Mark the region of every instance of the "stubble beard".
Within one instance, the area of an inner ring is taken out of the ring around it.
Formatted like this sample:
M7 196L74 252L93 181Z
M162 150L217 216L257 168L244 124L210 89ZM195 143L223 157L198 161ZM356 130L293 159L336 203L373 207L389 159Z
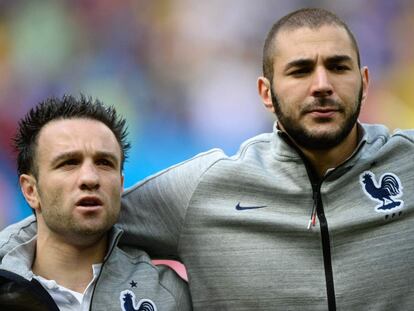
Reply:
M39 196L48 208L42 208L42 217L45 224L49 230L64 239L67 239L70 244L89 244L101 239L116 222L118 218L118 214L115 211L115 207L112 211L107 211L107 215L97 215L85 216L81 219L75 217L72 210L67 211L63 210L60 210L62 201L59 197L49 198L45 197L42 193L42 191L39 191ZM96 218L101 218L98 222Z
M308 130L302 125L283 112L277 95L272 88L271 97L272 97L272 101L278 121L292 140L301 147L310 150L315 150L322 151L331 149L339 145L350 133L357 121L361 110L362 94L362 82L361 85L358 96L354 104L355 110L348 116L347 116L339 130L329 133L315 134ZM316 100L315 105L323 106L328 103L333 104L337 107L341 107L342 105L330 99L321 98ZM342 108L340 112L344 113Z

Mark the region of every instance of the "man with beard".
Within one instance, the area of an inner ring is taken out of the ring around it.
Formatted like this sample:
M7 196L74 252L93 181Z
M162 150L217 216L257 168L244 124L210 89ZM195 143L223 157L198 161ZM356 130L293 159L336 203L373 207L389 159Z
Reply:
M414 310L414 268L414 190L413 175L414 132L399 131L391 135L384 126L362 124L357 121L360 109L366 99L369 79L368 68L361 67L357 42L345 23L332 13L322 9L302 9L287 15L274 24L266 39L263 55L263 77L258 78L258 90L266 108L277 116L274 132L254 137L243 143L237 155L228 157L220 150L211 150L150 177L124 192L120 222L126 231L125 243L140 245L154 255L178 257L187 265L194 308L198 310L351 310Z
M70 96L59 98L50 98L32 109L20 123L15 143L18 154L17 160L20 186L25 199L35 213L36 219L32 217L19 224L5 229L0 236L0 310L136 310L192 310L187 285L172 270L154 267L147 255L142 251L117 244L123 231L114 226L119 216L124 178L122 174L124 163L129 146L124 119L118 116L113 108L103 106L100 102L82 97L78 100Z
M414 306L414 268L414 232L413 173L414 132L400 131L391 136L386 127L362 124L357 121L359 111L367 96L369 70L361 66L357 43L345 23L332 13L322 9L302 9L283 17L271 28L265 43L263 55L263 77L258 78L258 90L266 108L278 117L273 133L259 135L246 141L236 155L229 157L217 149L206 152L148 178L123 193L120 223L127 233L123 236L123 243L142 246L155 256L179 258L187 265L194 308L198 310L370 310L412 310Z

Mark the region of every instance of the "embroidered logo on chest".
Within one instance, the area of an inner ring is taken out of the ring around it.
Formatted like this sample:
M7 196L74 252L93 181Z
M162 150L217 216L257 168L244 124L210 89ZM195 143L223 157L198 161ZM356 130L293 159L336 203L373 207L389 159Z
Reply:
M154 302L149 299L142 299L137 303L135 303L136 299L136 298L135 294L131 291L129 290L125 290L120 293L120 304L121 302L122 311L157 311L157 308Z
M402 209L404 205L404 200L396 200L403 195L402 189L403 190L402 184L400 180L395 174L391 173L384 173L377 181L375 174L370 171L364 171L360 176L360 182L363 190L368 197L378 203L375 207L375 211L383 213L387 213Z

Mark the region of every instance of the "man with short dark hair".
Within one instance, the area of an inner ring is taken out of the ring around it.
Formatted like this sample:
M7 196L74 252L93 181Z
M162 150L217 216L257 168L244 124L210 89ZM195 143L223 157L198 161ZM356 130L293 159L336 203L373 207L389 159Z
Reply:
M391 135L384 126L362 124L357 121L360 109L366 98L369 80L368 68L361 67L357 44L347 26L334 14L322 9L303 9L291 13L276 23L266 40L263 63L264 75L258 79L258 90L266 108L278 118L273 133L259 135L243 143L238 153L230 158L217 149L206 152L148 178L127 190L123 194L120 222L126 233L123 237L123 243L143 247L155 256L181 258L187 266L194 307L198 310L414 310L414 268L414 197L413 168L414 131L399 131Z
M0 236L0 310L192 310L187 285L172 270L153 266L145 252L118 244L122 231L114 226L119 216L124 179L122 171L129 147L125 122L112 107L107 107L98 101L82 97L78 99L71 96L60 98L51 98L34 107L20 123L15 142L17 152L19 181L23 195L36 215L19 224L5 229Z
M414 268L414 190L413 175L414 131L399 131L391 135L384 126L362 124L357 121L360 109L366 99L369 79L368 68L361 67L357 43L345 23L332 13L322 9L302 9L285 16L274 25L267 38L263 55L263 76L258 78L258 90L266 108L278 117L274 132L253 137L244 143L236 155L228 157L220 150L211 150L148 178L125 192L120 222L126 231L125 242L140 245L154 255L179 257L187 266L194 307L199 310L414 310Z

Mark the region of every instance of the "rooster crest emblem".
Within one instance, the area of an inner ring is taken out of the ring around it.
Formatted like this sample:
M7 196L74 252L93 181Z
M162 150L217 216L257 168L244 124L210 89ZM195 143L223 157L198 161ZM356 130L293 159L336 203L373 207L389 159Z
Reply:
M135 303L135 299L136 297L134 293L129 290L125 290L121 292L120 297L120 301L122 309L122 311L157 311L157 308L153 301L152 301L148 299L142 299L137 303Z
M399 209L403 209L404 203L402 200L395 200L403 195L402 190L403 188L400 180L395 174L391 173L386 173L382 175L378 182L375 179L375 174L369 171L366 171L360 175L360 182L365 193L371 199L380 202L375 208L377 212L388 212Z

